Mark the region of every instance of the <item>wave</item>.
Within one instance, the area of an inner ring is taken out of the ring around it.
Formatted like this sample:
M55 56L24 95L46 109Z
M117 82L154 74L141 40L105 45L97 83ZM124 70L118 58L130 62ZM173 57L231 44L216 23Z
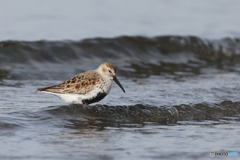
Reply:
M137 123L146 122L155 122L167 124L173 124L177 122L178 118L178 113L176 109L176 108L168 106L163 106L159 107L155 106L138 104L136 105L122 106L118 106L96 105L91 105L91 106L71 104L72 105L64 106L57 106L51 107L47 109L48 112L54 115L61 115L61 117L65 117L65 116L70 114L71 116L68 117L74 118L73 114L77 114L76 118L77 117L81 117L89 121L93 120L104 121L109 121L128 122L133 122Z
M12 112L3 116L0 122L0 130L13 129L25 126L26 122L31 121L32 124L40 125L45 124L58 125L77 129L81 128L102 127L110 126L108 127L117 127L121 126L128 127L135 127L136 124L142 125L147 124L153 125L157 124L168 125L182 124L190 122L197 122L201 121L206 124L214 123L220 120L219 124L220 123L226 123L240 120L240 102L224 101L220 103L204 103L204 102L196 104L185 104L169 106L157 106L145 104L141 104L120 106L96 105L77 105L73 104L69 105L51 106L46 108L33 111Z
M122 36L124 37L110 38L101 38L87 39L79 41L36 41L32 42L22 41L4 41L0 42L0 67L5 70L8 66L15 66L20 64L22 66L34 66L35 68L39 68L43 67L47 64L52 64L65 65L78 65L86 70L95 63L99 64L107 61L112 62L121 68L119 73L123 76L141 76L158 75L163 73L174 74L177 72L183 72L186 74L202 74L202 68L210 67L221 70L234 71L240 65L240 39L236 38L226 38L218 40L207 40L192 36L183 37L177 36L162 36L150 38L144 37L132 37ZM126 70L130 71L128 73L124 72Z
M236 120L239 120L240 108L240 102L224 101L220 102L222 103L202 103L186 105L185 104L173 106L178 110L179 114L179 120L195 120L199 121L204 120L217 120L225 117L232 116L232 117L236 116Z
M32 61L43 62L56 62L69 61L79 59L87 59L102 58L119 59L129 60L134 59L143 60L154 59L158 57L160 61L168 60L177 63L187 61L185 60L176 58L177 55L169 56L176 53L180 54L184 52L185 58L190 58L193 53L196 59L211 62L218 62L222 60L237 58L240 53L240 39L235 39L227 38L219 40L204 40L197 37L162 36L153 38L139 37L128 37L127 36L109 39L103 38L87 39L80 41L37 41L33 42L21 41L4 41L0 42L0 61L3 63L28 63Z
M232 121L235 116L235 120L239 121L240 107L240 102L224 101L218 104L216 103L209 103L187 104L178 105L170 106L158 106L138 104L134 105L124 106L118 106L96 105L87 106L83 105L75 105L73 104L65 106L56 106L48 107L45 111L55 116L60 117L64 119L69 119L65 117L70 117L70 119L74 119L76 117L82 117L82 122L84 118L87 121L102 121L115 122L113 121L122 122L132 122L136 123L149 122L157 122L163 124L174 124L180 121L196 121L213 120L226 119L230 116Z

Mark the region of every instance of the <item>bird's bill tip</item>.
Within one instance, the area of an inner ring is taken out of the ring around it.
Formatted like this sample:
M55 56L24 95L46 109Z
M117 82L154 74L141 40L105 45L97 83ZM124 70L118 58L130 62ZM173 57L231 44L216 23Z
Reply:
M123 87L119 81L118 80L116 76L112 79L119 85L119 86L123 91L125 94L125 91Z

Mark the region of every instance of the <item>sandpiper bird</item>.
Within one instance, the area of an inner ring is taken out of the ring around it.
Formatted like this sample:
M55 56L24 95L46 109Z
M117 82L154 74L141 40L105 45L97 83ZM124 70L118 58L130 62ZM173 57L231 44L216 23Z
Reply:
M80 104L85 104L85 105L100 101L101 100L108 94L111 88L112 84L111 80L114 80L124 92L126 92L125 91L121 84L116 77L116 68L110 63L102 63L97 69L84 72L77 75L56 85L44 88L40 88L36 91L42 92L49 93L57 96L63 100L69 103Z

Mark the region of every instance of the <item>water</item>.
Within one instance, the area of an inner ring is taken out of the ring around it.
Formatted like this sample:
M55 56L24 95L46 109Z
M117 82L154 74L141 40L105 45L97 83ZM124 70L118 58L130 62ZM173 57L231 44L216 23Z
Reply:
M110 39L93 39L78 41L39 41L33 42L11 41L1 42L1 48L0 53L2 62L0 100L1 106L0 135L2 148L0 154L2 159L79 159L79 155L84 159L156 159L195 159L210 158L210 151L221 152L232 151L239 152L239 120L240 106L239 98L240 94L239 81L239 39L223 39L216 41L203 40L196 37L159 36L155 38L133 37L122 37ZM69 105L52 95L36 93L36 88L53 85L76 74L85 70L94 69L97 65L106 61L113 62L118 68L117 72L119 79L127 92L123 93L115 83L108 96L97 104L106 106L91 106L88 111L80 106ZM176 107L179 114L179 121L175 123L176 116L173 111L167 111L162 108ZM158 107L163 109L158 111Z
M240 23L238 19L240 2L238 0L224 1L226 0L212 1L202 0L181 2L174 0L170 2L166 1L161 1L155 0L145 1L131 0L133 1L123 0L119 1L103 0L100 2L96 0L88 1L79 0L65 1L53 0L49 1L45 0L42 1L38 0L33 1L29 0L20 1L8 0L7 2L2 0L0 8L0 40L39 40L43 39L52 40L59 40L66 39L77 40L86 38L103 37L114 37L124 35L134 36L139 35L147 36L168 35L193 35L208 38L236 37L240 35L239 29Z
M240 89L239 84L240 74L240 45L238 25L238 1L220 1L216 2L200 1L188 2L166 1L133 1L129 2L95 1L75 1L59 3L55 1L9 1L0 6L1 17L0 67L0 159L172 159L211 159L210 152L240 152L239 148L240 120ZM79 105L70 105L52 95L37 93L35 89L56 84L78 73L95 68L100 64L107 61L117 66L117 77L126 90L125 94L115 83L108 96L101 101L88 107ZM230 159L239 159L238 155Z

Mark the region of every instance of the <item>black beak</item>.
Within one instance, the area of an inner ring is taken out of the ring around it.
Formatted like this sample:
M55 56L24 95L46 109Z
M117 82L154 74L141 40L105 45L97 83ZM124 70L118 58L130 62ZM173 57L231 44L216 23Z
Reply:
M115 81L123 91L124 93L125 91L123 87L116 77L115 75L113 79Z

